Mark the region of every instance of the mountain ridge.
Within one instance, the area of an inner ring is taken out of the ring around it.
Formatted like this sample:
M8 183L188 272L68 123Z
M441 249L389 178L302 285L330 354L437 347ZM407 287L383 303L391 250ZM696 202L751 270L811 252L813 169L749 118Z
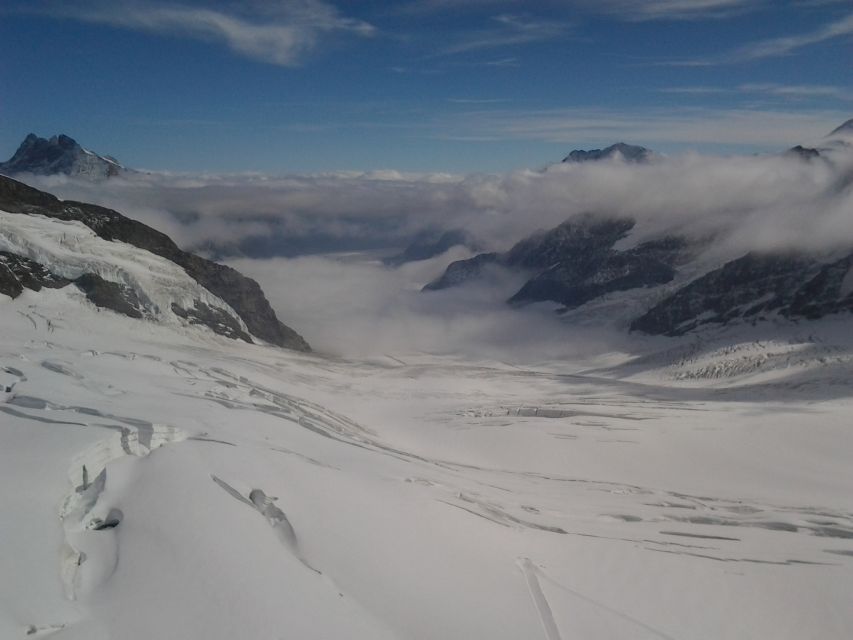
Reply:
M120 241L174 263L203 288L230 306L243 322L251 335L275 345L309 352L310 346L299 334L279 321L257 282L241 274L230 267L213 262L182 250L166 235L142 223L124 216L116 211L95 205L72 201L62 201L51 195L8 177L0 176L0 209L13 214L41 215L54 220L81 222L104 241ZM180 313L193 323L205 325L231 337L247 337L245 332L232 325L229 332L222 328L223 317L213 318L205 301L198 301L192 308L181 308Z

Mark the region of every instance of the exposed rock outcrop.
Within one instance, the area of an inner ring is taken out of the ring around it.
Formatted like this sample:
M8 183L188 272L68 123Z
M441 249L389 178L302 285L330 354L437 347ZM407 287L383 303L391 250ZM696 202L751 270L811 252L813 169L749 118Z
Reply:
M0 251L0 292L14 298L21 294L24 288L39 291L44 287L49 288L60 288L68 285L71 281L55 274L44 266L30 259L4 251Z
M738 320L759 320L773 313L791 319L815 319L834 313L853 310L853 253L839 259L829 260L800 253L766 253L751 253L732 261L696 279L660 302L632 323L631 329L651 334L681 335L706 324L724 324Z
M513 305L539 301L551 301L560 303L567 309L572 309L608 293L665 284L673 280L676 274L676 266L688 252L689 246L684 238L668 237L645 243L626 251L602 251L590 256L568 257L528 281L510 300Z
M425 290L437 290L454 286L479 277L488 266L494 265L529 275L530 279L508 301L517 306L542 301L556 302L568 310L611 292L668 283L675 277L677 267L690 253L690 244L682 238L665 237L620 252L613 246L633 228L635 222L625 219L601 219L590 216L582 216L568 221L549 231L537 233L518 243L507 252L481 254L470 259L451 263L441 277L426 286Z
M142 305L134 290L129 286L114 282L107 281L97 274L87 273L76 279L74 283L86 296L92 303L101 308L105 308L132 318L143 318Z
M251 337L244 332L238 322L231 316L196 299L192 308L184 308L174 303L171 306L172 311L180 317L185 319L191 324L197 324L206 326L218 334L234 339L241 339L248 342L252 342Z

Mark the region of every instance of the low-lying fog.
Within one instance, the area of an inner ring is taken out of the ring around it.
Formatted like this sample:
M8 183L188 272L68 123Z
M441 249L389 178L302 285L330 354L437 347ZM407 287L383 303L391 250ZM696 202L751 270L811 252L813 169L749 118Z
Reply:
M715 238L714 251L731 257L753 250L800 248L812 251L853 247L853 147L838 138L820 143L821 157L807 160L794 154L741 157L717 157L694 154L658 158L644 165L617 161L556 165L503 175L401 174L393 171L312 175L180 175L137 173L96 183L64 177L24 176L25 181L60 197L104 204L166 232L182 246L215 256L258 280L283 320L301 332L318 350L357 356L411 350L441 353L473 352L499 356L510 351L553 357L556 350L590 350L619 339L590 329L567 328L545 305L514 311L503 303L522 283L517 277L495 271L491 280L464 288L421 294L419 288L442 273L449 262L471 256L471 250L458 246L441 256L395 268L384 266L380 258L400 251L421 230L465 229L483 250L504 250L534 231L550 228L578 214L587 213L635 218L634 240L666 232Z

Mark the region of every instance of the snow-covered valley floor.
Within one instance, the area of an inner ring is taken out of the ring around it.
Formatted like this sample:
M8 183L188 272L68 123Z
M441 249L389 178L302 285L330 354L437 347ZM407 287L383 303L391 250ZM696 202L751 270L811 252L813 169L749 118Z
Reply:
M99 313L70 288L30 292L0 304L0 497L0 638L122 639L352 638L612 639L853 638L853 363L844 344L749 339L739 347L680 351L632 360L618 354L592 361L535 365L410 354L356 362L248 345L204 333ZM846 335L844 325L826 324L828 335Z

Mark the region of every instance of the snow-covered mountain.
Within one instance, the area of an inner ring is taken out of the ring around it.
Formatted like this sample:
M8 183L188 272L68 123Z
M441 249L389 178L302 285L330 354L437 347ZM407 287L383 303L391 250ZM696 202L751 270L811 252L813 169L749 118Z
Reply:
M554 302L564 313L619 292L634 292L641 305L635 317L625 318L632 330L669 335L682 334L708 323L723 324L737 320L758 321L775 314L794 319L813 319L836 313L853 312L853 249L818 254L786 251L763 253L751 252L709 269L704 256L711 241L666 235L622 249L615 246L631 232L635 221L588 216L570 220L551 230L530 236L505 253L486 253L450 264L444 274L424 287L425 291L441 290L481 278L488 269L498 267L527 275L528 280L507 302L518 307L535 302Z
M672 335L682 334L709 323L722 324L738 321L759 321L775 315L793 319L815 319L840 312L853 321L848 314L853 312L853 250L835 256L814 256L798 252L747 254L701 276L665 298L632 323L631 328L648 333Z
M63 174L94 179L107 178L130 171L112 157L99 155L82 147L73 139L63 134L53 136L47 140L31 133L26 137L12 157L8 161L0 163L0 172L9 175L28 173L43 175Z
M178 325L201 325L217 333L250 342L255 338L275 345L302 350L309 348L306 342L293 330L280 322L256 282L227 267L180 250L166 235L110 209L84 203L64 201L7 177L0 176L0 290L15 298L25 289L38 290L44 287L61 287L73 284L94 304L131 317Z
M673 335L687 333L705 325L763 321L768 319L811 320L838 313L847 319L853 310L853 244L837 244L830 249L784 246L753 251L741 248L723 233L691 233L691 229L640 231L638 221L629 215L600 213L576 216L555 227L520 240L509 251L485 253L451 263L441 276L424 286L426 292L464 285L494 273L495 269L507 270L527 280L506 302L517 307L538 302L556 303L569 318L582 316L585 322L597 321L644 333ZM835 178L827 185L822 206L849 201L853 180L853 171L848 160L837 162L816 149L797 146L787 154L803 162L819 161L833 167ZM849 121L828 135L825 151L832 151L832 145L845 145L843 133L852 128Z
M510 304L519 305L542 301L553 301L568 309L578 307L591 300L615 291L666 284L675 278L676 267L691 255L689 243L684 238L666 237L650 241L622 252L613 248L634 227L634 221L625 219L601 219L590 215L570 220L547 232L540 232L519 242L507 252L482 254L470 259L452 263L441 277L425 286L425 290L439 290L458 285L480 276L486 268L497 266L531 275L530 279L509 300Z

